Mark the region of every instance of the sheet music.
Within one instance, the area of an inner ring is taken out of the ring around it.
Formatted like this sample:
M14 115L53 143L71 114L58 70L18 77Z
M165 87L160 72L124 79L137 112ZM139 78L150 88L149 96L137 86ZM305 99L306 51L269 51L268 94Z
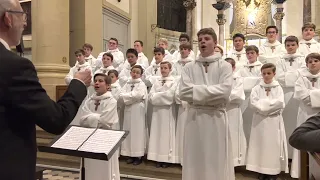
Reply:
M54 143L51 147L59 148L73 150L77 150L80 146L95 130L96 129L90 128L86 128L74 126L72 126L61 138Z
M102 153L109 154L116 144L118 143L125 133L124 131L115 131L109 130L97 129L95 133L79 148L80 151L84 151L98 153Z

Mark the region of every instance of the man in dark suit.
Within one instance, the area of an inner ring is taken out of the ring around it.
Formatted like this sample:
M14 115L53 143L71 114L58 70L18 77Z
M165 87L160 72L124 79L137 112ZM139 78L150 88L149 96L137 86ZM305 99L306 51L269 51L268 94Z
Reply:
M26 15L23 11L18 0L0 0L0 179L7 180L35 180L36 150L37 152L36 135L36 131L35 126L37 125L46 131L55 134L61 134L73 119L76 114L81 103L87 94L87 87L91 81L90 71L79 73L75 75L63 97L56 103L49 98L39 82L35 68L32 62L11 52L9 47L18 45L23 31L26 24Z

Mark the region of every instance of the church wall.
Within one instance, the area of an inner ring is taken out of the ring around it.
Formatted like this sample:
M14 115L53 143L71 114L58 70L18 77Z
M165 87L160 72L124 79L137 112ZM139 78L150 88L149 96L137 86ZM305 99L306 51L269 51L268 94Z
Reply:
M209 27L213 28L218 35L219 29L217 22L216 22L218 11L212 7L212 4L215 3L211 0L202 0L202 28Z
M282 25L286 27L283 32L284 35L286 36L290 35L294 35L298 37L299 38L301 38L301 28L303 25L303 8L302 10L303 4L303 0L299 0L294 3L287 2L284 4L284 8L285 18Z
M108 2L110 4L111 4L125 12L129 14L130 12L130 4L132 0L121 0L120 2L117 0L103 0L101 1Z
M130 12L131 20L129 26L129 33L130 31L129 38L128 47L134 48L133 47L134 41L139 39L138 35L138 31L140 30L138 25L139 17L139 7L138 2L134 0L130 0Z

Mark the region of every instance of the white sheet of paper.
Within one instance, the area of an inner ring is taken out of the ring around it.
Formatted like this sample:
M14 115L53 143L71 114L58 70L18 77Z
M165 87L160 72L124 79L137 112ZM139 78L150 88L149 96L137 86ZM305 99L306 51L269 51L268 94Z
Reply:
M61 138L54 143L51 147L60 148L64 149L77 150L80 146L95 130L94 128L86 128L74 126L72 126Z
M124 131L116 131L99 129L79 148L80 151L84 151L96 153L102 153L109 154L110 152L114 147L120 140L125 133Z

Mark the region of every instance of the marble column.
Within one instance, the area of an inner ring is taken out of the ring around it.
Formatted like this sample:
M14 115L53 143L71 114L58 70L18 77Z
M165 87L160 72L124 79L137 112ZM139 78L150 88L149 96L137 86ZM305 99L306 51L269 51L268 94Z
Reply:
M195 0L184 0L183 3L183 4L187 11L186 24L186 32L190 38L191 46L192 46L193 42L192 44L193 38L193 32L194 34L193 29L194 29L193 14L194 8L196 7L196 3Z
M303 0L303 24L310 22L311 22L311 16L312 18L311 14L311 10L312 12L311 7L311 0Z
M50 98L55 100L55 94L56 85L65 84L64 79L69 70L69 5L69 1L63 0L32 0L31 10L32 12L32 60L36 68L40 82L50 97Z
M224 47L224 39L225 41L224 33L225 35L224 30L225 32L224 26L226 22L226 17L224 13L224 11L230 7L230 4L226 2L222 1L220 1L215 4L212 4L213 7L217 10L218 10L217 19L216 21L219 26L218 45L219 44Z
M277 6L276 11L277 11L273 18L276 20L276 25L278 28L278 41L282 43L282 22L283 18L285 15L283 11L284 11L283 4L286 0L276 0Z

